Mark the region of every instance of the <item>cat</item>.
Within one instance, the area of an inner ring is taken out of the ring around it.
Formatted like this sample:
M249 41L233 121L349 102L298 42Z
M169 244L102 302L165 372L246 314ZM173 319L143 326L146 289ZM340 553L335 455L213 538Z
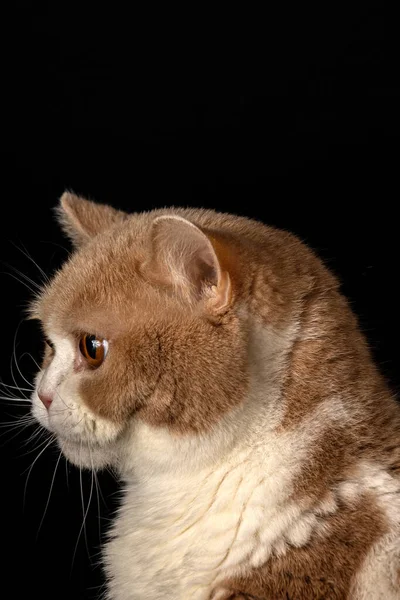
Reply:
M42 367L36 378L31 411L40 424L56 435L60 449L73 464L93 469L115 468L123 483L123 500L102 555L110 600L309 600L313 599L394 600L400 598L400 407L375 365L369 349L337 281L314 252L292 234L243 217L192 208L168 208L130 214L64 192L56 211L61 226L76 250L31 304L30 317L39 319L47 342Z

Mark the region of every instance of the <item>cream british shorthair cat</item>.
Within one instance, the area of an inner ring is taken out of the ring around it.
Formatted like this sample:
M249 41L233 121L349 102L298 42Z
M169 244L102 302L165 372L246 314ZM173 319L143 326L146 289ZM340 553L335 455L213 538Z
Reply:
M400 600L400 408L375 366L365 340L335 278L310 249L292 235L246 218L206 210L172 208L129 214L65 193L57 210L59 222L74 244L75 252L31 305L31 317L39 319L48 342L32 399L34 417L56 436L61 450L72 463L91 469L112 466L120 475L124 491L122 503L103 553L109 600L340 600Z

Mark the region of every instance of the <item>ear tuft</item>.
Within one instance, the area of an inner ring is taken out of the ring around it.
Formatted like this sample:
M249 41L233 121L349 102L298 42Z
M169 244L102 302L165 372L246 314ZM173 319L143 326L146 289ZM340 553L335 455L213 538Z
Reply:
M59 204L55 209L57 219L63 230L70 239L75 247L79 247L95 236L109 228L115 223L124 221L127 215L123 212L106 205L93 202L78 196L71 192L67 191L62 194Z

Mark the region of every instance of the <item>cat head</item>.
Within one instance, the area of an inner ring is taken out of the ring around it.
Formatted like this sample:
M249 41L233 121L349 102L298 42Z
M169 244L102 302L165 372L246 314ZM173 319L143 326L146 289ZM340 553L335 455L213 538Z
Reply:
M175 209L128 215L112 208L64 193L57 209L58 220L74 245L74 253L32 304L31 315L41 321L46 343L42 368L38 374L32 399L34 415L41 424L55 434L63 453L74 463L92 468L118 464L121 445L128 443L137 424L144 424L179 438L205 434L243 402L248 384L248 327L246 318L239 308L239 285L235 272L237 268L232 250L211 228L212 214L208 228L199 226L182 211Z

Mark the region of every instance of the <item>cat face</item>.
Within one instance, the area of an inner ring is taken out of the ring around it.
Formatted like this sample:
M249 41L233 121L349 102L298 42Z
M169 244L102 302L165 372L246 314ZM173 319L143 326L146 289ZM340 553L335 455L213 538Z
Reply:
M247 349L248 327L244 316L234 309L235 290L233 281L209 238L196 226L176 214L158 216L151 213L127 217L123 213L65 194L62 199L59 214L62 224L76 245L76 251L31 307L33 316L40 319L47 341L42 368L36 379L36 389L32 396L33 414L41 424L55 434L61 449L73 463L92 468L118 464L122 447L128 444L138 422L183 437L208 432L228 413L243 402L248 382Z

